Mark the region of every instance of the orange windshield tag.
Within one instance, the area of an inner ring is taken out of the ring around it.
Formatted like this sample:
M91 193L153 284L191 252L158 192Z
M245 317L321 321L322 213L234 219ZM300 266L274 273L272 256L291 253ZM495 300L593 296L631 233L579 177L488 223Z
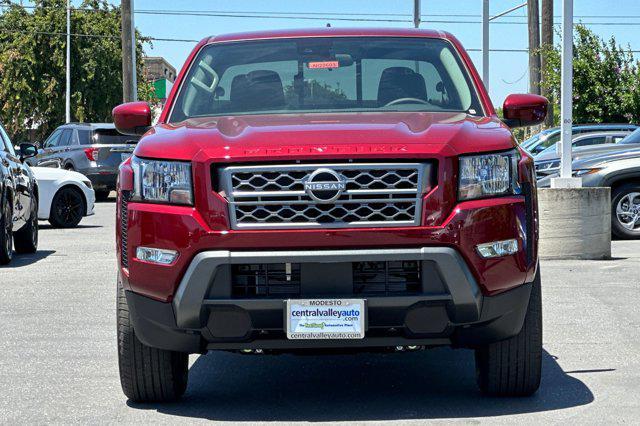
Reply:
M308 68L311 69L319 69L338 68L339 66L339 62L337 61L323 61L319 62L309 62L308 64Z

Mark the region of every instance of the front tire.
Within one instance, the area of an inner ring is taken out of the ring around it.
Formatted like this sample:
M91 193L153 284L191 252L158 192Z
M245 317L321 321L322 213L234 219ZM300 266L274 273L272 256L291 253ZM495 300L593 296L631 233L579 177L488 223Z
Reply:
M51 206L51 211L49 221L52 226L59 228L71 228L75 227L80 223L85 211L84 200L82 195L79 190L72 187L62 187L56 194L53 199Z
M12 211L12 207L9 201L5 199L6 200L0 200L0 205L2 205L2 209L0 211L0 265L5 265L11 262L12 257L13 243L12 220L13 215Z
M124 393L128 399L134 402L165 402L178 399L183 395L187 387L188 371L188 354L149 347L139 341L135 333L122 284L118 280L117 311L118 358L121 385Z
M636 239L640 238L640 184L631 183L623 185L615 189L612 194L612 208L611 212L612 228L612 233L617 237L623 239Z
M38 242L38 234L39 230L38 219L38 205L37 201L34 197L32 200L32 208L31 215L26 225L21 228L20 230L15 233L14 238L15 252L21 254L28 254L37 252Z
M95 190L95 194L96 200L101 202L108 201L111 190Z
M536 392L539 387L541 378L542 342L542 314L540 268L533 282L528 306L522 329L517 335L508 339L486 345L476 350L475 356L476 362L477 382L482 392L488 395L497 396L529 396Z

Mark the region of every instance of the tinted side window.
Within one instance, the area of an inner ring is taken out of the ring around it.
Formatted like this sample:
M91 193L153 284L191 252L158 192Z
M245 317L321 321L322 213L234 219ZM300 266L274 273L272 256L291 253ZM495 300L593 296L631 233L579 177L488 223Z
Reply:
M59 140L62 132L61 130L57 130L43 143L43 148L51 148L57 146Z
M575 141L573 145L578 147L585 146L600 144L604 144L607 143L606 136L600 136L596 137L586 138L576 142Z
M78 139L80 145L89 145L92 143L91 138L91 131L89 130L77 130Z
M0 149L2 149L7 152L8 152L13 155L15 155L15 151L14 150L10 139L1 125L0 128Z
M73 131L73 130L69 129L65 129L62 133L62 134L57 145L59 147L67 146L70 144Z

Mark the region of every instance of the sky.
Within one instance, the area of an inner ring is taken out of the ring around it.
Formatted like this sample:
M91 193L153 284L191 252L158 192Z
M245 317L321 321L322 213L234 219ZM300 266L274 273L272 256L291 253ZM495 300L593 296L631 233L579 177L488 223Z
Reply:
M273 12L294 14L294 18L265 19L241 17L181 16L138 13L135 17L135 25L143 35L157 38L200 39L210 35L265 29L324 27L328 22L333 27L412 27L413 0L240 0L228 1L200 0L132 0L136 11L188 11ZM585 23L598 34L607 39L614 35L618 43L640 51L640 0L574 0L574 21ZM468 50L480 48L481 34L480 15L482 0L421 0L422 16L421 28L432 28L452 32ZM497 108L508 94L528 92L528 57L526 52L503 52L495 51L490 53L490 95ZM490 49L527 49L526 6L495 21L490 26ZM146 44L145 51L148 56L163 56L179 70L195 43L183 42L155 41L152 46ZM490 0L491 16L523 3L525 0ZM324 15L345 18L335 14L352 14L362 14L347 18L400 20L405 22L363 22L326 19ZM560 23L562 0L555 0L554 11L556 25ZM480 51L469 51L477 69L481 67ZM298 16L319 19L299 19ZM634 55L640 59L640 52ZM373 16L363 14L382 14Z

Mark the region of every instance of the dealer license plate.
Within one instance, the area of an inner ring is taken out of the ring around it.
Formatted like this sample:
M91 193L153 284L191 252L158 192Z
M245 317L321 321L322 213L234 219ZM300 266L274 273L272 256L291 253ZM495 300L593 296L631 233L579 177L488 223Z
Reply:
M363 339L365 334L365 301L361 299L304 299L302 300L287 300L285 307L287 339Z

